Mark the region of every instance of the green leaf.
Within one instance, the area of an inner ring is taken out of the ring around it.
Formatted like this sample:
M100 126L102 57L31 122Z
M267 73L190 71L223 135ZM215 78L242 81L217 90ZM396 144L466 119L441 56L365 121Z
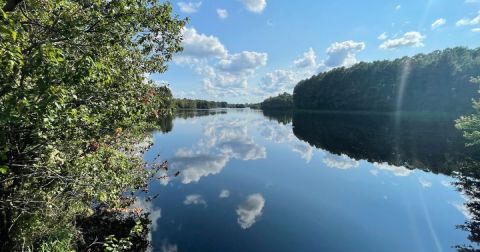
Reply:
M4 174L3 175L8 173L9 169L9 167L5 165L0 165L0 174Z

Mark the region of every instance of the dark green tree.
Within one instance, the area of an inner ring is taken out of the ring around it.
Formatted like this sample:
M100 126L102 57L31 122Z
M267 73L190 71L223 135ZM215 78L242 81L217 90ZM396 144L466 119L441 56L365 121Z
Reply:
M469 76L476 76L480 74L480 49L469 49L458 47L425 54L419 54L412 57L405 57L391 61L376 61L369 63L361 62L349 68L341 67L316 75L297 84L293 94L295 106L300 109L356 111L426 111L449 112L464 114L471 111L470 101L475 95L475 88L469 84Z
M271 97L266 99L260 104L260 108L264 110L277 110L292 109L294 108L293 99L292 95L285 92L282 94L277 95L279 96Z

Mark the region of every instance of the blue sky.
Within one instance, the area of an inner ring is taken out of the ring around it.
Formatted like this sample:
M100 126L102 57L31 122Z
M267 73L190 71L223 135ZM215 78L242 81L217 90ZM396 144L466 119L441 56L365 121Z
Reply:
M480 0L371 0L367 1L349 0L322 1L304 0L289 1L271 0L203 0L201 1L171 1L175 12L182 17L189 17L190 21L183 33L184 38L183 45L185 49L169 65L169 70L162 74L153 74L149 77L159 83L168 83L175 97L195 98L242 103L247 102L258 102L265 98L285 91L290 93L298 81L317 73L341 66L350 66L356 62L389 59L457 46L464 46L474 48L480 46Z

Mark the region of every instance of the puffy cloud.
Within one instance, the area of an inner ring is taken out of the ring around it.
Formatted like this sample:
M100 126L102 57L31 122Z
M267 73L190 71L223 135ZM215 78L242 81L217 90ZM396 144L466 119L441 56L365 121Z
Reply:
M409 176L412 171L402 166L398 166L390 165L389 164L385 162L381 163L374 162L373 165L376 168L380 170L383 170L391 172L396 176Z
M250 228L254 224L255 224L258 219L262 214L262 211L265 204L265 200L261 194L252 194L247 197L246 201L241 204L237 209L236 212L238 216L237 221L242 229L246 229Z
M178 2L178 6L179 6L181 12L190 14L193 13L197 12L200 7L201 7L202 3L203 2Z
M442 18L440 18L436 20L431 24L431 29L434 30L443 25L446 24L446 19Z
M380 40L384 40L388 38L388 36L386 32L384 32L378 36L377 39Z
M295 85L299 80L295 73L293 71L285 70L276 70L266 74L261 78L259 87L264 91L270 94L274 93L278 93L290 91Z
M242 2L246 8L248 10L255 13L262 13L264 9L265 9L267 5L266 0L242 0Z
M203 75L203 88L209 93L218 96L227 96L232 97L244 95L247 95L248 82L258 68L266 65L268 57L266 53L253 52L249 51L243 51L242 53L230 54L223 58L213 67L206 65L198 65L199 72Z
M421 185L421 186L425 188L430 187L432 186L432 182L425 179L421 177L418 180Z
M197 144L190 148L179 148L176 152L173 158L169 159L171 169L180 171L179 178L183 184L187 184L200 181L201 178L211 175L219 174L231 158L246 160L254 160L266 158L266 148L258 145L249 137L247 125L252 122L245 120L214 120L204 125L203 132L203 136L198 140ZM167 180L160 180L165 186L169 181Z
M299 68L314 67L316 66L316 55L314 50L312 49L314 48L309 48L309 50L308 51L304 53L303 58L300 58L294 61L294 65Z
M423 40L427 37L416 31L409 31L411 32L406 32L403 36L399 38L391 39L387 40L380 45L379 48L384 49L390 49L402 47L409 47L407 46L416 47L424 47Z
M202 196L198 194L190 194L192 195L187 195L183 203L186 205L202 205L207 206L207 204L203 197L204 196Z
M225 189L221 190L221 191L219 195L219 198L228 198L230 195L230 191Z
M471 31L474 32L480 32L480 28L472 28Z
M395 8L395 10L400 10L401 9L401 5L397 5Z
M183 31L183 36L182 45L184 49L180 54L181 57L191 57L197 59L212 57L226 57L228 53L224 46L217 37L213 36L208 36L204 34L198 33L196 29L192 27L193 28L185 28Z
M185 49L174 58L174 62L179 65L185 65L191 67L202 79L203 90L215 97L225 97L223 96L234 97L247 95L248 82L258 68L266 65L268 58L267 53L256 52L252 51L243 51L239 53L230 54L217 37L209 35L202 34L193 28L185 28L183 31L183 39L182 44Z
M327 58L324 62L325 66L329 67L350 66L357 62L355 53L364 50L365 46L365 42L357 42L351 40L347 41L341 42L336 42L330 45L326 50Z
M243 52L230 55L223 59L219 61L218 67L223 71L234 72L238 73L239 72L244 72L253 70L262 66L266 65L268 56L267 53L261 53L249 51L243 51Z
M342 169L344 170L354 168L359 166L359 162L351 158L344 154L340 155L330 154L332 153L326 153L325 157L322 159L323 163L329 167L333 168Z
M211 156L203 154L197 154L199 155L185 156L177 156L171 159L170 164L171 168L175 170L179 170L182 172L180 174L182 183L187 184L194 182L198 182L202 177L217 174L224 168L228 161L228 157L224 156Z
M216 9L217 14L220 19L226 19L228 16L228 11L225 9Z

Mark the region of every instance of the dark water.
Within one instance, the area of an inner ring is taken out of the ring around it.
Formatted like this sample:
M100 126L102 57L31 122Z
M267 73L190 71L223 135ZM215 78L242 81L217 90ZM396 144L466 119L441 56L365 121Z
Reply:
M151 211L153 251L454 251L456 245L469 244L469 232L456 227L473 217L464 203L472 197L466 190L459 192L462 186L451 184L461 178L461 162L474 155L472 151L465 149L462 136L453 126L454 117L435 115L408 115L328 113L266 113L250 110L219 110L180 113L172 122L166 122L172 130L168 133L154 133L154 147L145 156L145 161L152 161L158 154L169 162L170 172L181 171L180 176L160 180L150 186L150 192L159 193L159 197L143 205Z

